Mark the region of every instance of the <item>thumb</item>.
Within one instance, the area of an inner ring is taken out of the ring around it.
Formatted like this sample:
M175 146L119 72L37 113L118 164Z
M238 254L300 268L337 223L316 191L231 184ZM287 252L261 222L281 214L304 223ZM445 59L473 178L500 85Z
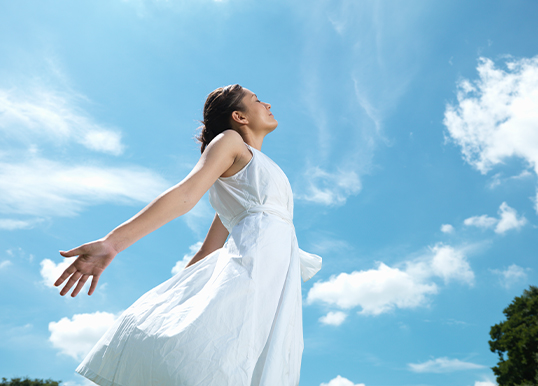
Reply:
M71 257L80 255L84 253L83 251L84 247L82 246L75 248L68 251L59 251L60 254L64 257Z

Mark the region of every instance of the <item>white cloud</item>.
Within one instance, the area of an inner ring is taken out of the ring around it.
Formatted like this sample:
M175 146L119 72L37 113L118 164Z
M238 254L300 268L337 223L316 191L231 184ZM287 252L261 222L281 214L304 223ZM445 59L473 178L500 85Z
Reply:
M441 245L437 245L432 248L434 255L430 262L430 264L433 275L440 277L447 283L453 280L460 281L472 285L474 281L474 274L462 251L461 250L457 250L449 246Z
M0 219L0 230L12 230L25 229L29 229L33 228L36 224L42 221L41 219L27 220L4 219Z
M5 268L13 264L12 263L10 260L5 260L0 262L0 270Z
M349 196L358 194L361 189L361 182L356 172L352 170L340 170L334 173L329 173L318 167L313 167L308 169L305 175L308 182L304 194L299 194L297 198L319 204L331 206L337 206L345 204Z
M50 288L54 288L54 283L63 272L64 270L68 268L70 264L74 261L74 258L69 258L57 264L50 259L46 259L42 260L40 264L41 266L40 273L43 279L43 283ZM88 280L84 287L87 289L91 280Z
M499 270L492 270L493 273L499 275L501 283L505 288L509 288L515 284L523 282L526 282L527 278L527 274L525 269L515 264L513 264L503 271Z
M77 360L81 360L89 351L115 321L116 315L105 312L94 312L96 313L75 314L72 319L65 317L58 321L49 323L49 330L51 334L49 339L54 347L60 350L61 353L72 357Z
M485 174L495 166L501 164L509 158L516 157L522 160L538 174L538 105L538 55L532 58L510 59L506 60L506 70L497 68L491 59L481 58L477 67L479 79L473 82L464 79L458 83L457 104L446 106L444 122L453 141L461 147L464 159L482 173Z
M309 291L307 297L307 304L319 301L345 309L361 307L360 314L377 315L390 311L396 308L414 308L428 304L430 296L438 293L438 286L433 280L440 277L446 283L453 281L458 281L470 285L474 284L474 275L463 251L446 245L437 244L424 256L402 263L403 268L390 267L383 263L379 263L377 268L364 271L355 271L351 273L342 273L331 276L328 281L315 283Z
M117 130L111 129L98 124L84 111L78 107L77 100L84 99L72 93L61 93L37 87L29 92L18 92L14 89L4 90L0 89L0 130L9 138L14 138L24 142L37 139L43 139L58 144L74 141L92 150L118 155L123 152L124 146L121 142L121 133Z
M307 302L321 301L329 304L333 304L344 309L348 309L358 306L362 308L361 314L377 315L397 308L413 308L426 303L428 295L437 293L437 286L433 283L423 283L406 272L396 268L389 267L380 262L377 269L349 273L342 273L336 276L332 276L328 281L315 283L307 295Z
M495 229L495 233L503 233L511 229L519 229L524 226L527 222L526 218L522 217L518 218L516 210L510 207L504 201L499 208L499 212L500 218Z
M109 202L131 203L136 202L146 203L166 189L169 185L164 179L148 169L133 166L125 167L102 167L86 165L74 165L64 164L42 158L32 158L20 163L0 163L0 212L9 213L27 214L41 216L69 216L77 214L88 205Z
M487 367L485 366L469 362L460 361L459 359L450 359L446 357L441 357L443 358L438 358L421 363L414 364L412 363L408 364L411 371L419 373L445 373L466 370L477 369L481 369Z
M178 273L183 270L188 263L196 253L201 248L202 244L202 242L197 242L189 247L190 252L184 255L182 260L177 261L174 267L172 268L171 273L174 275Z
M328 312L328 314L324 316L319 318L319 320L322 324L338 326L342 324L345 320L347 318L347 314L343 312L339 311L335 312Z
M355 384L351 381L339 375L338 376L327 383L321 383L320 386L365 386L365 384Z
M500 206L498 211L499 217L498 219L484 215L471 217L464 220L464 224L467 226L473 226L486 229L495 227L494 231L499 234L502 234L511 229L519 229L527 224L527 220L524 216L518 217L516 210L510 207L504 201Z
M491 381L487 381L488 380L484 381L476 381L474 385L475 386L497 386L497 383Z
M442 224L441 229L442 232L445 233L453 233L454 231L454 227L450 224Z
M473 226L481 228L492 228L498 221L496 218L490 217L486 215L482 215L480 216L475 216L468 218L464 220L464 224L467 226Z
M95 383L89 380L84 378L85 379L81 379L80 382L76 381L68 381L64 383L63 382L63 386L95 386Z

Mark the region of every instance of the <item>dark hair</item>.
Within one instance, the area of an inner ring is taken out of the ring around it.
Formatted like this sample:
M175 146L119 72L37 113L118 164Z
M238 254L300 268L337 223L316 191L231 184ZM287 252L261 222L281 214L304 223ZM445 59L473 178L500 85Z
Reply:
M238 84L218 88L209 94L204 105L203 118L200 134L196 138L201 144L201 152L203 153L205 149L216 136L226 130L231 128L230 119L233 111L244 111L242 100L245 94L243 87Z

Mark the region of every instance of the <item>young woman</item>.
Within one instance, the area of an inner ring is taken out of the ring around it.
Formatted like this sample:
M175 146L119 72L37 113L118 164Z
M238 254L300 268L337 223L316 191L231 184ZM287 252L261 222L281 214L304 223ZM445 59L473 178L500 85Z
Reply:
M100 340L76 371L96 383L105 386L298 386L303 348L301 278L306 281L321 268L321 257L299 250L292 221L293 197L289 181L281 169L261 151L263 140L278 124L271 111L271 105L260 101L253 92L236 84L214 90L205 101L203 127L200 137L202 154L198 163L185 179L165 192L132 218L101 239L61 253L65 257L78 256L56 281L56 287L67 281L60 294L65 295L75 285L71 296L76 296L91 276L90 296L95 290L100 276L117 254L141 238L175 218L189 212L208 189L210 203L217 212L202 246L183 271L145 294L124 312Z

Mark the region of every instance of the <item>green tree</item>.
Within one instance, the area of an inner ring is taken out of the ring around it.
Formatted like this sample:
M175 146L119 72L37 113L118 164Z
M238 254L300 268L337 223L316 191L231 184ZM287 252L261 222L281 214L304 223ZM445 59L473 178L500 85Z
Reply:
M13 378L10 380L5 379L7 378L2 378L2 381L0 382L0 386L59 386L62 381L54 381L50 379L46 380L38 379L31 379L27 378Z
M490 333L491 339L489 343L491 351L499 355L499 363L492 369L497 378L497 383L501 386L509 386L538 385L538 287L531 286L520 297L516 297L508 307L503 310L507 320L491 327Z

